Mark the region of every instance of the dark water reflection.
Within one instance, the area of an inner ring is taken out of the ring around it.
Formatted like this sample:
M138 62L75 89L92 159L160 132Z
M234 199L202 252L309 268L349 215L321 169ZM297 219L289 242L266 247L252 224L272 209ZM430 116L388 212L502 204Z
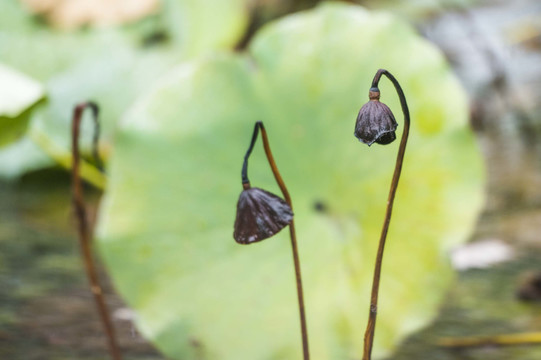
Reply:
M47 171L28 176L16 183L0 182L0 359L103 359L108 356L105 341L86 279L79 254L79 249L71 213L69 179L65 173L60 171ZM131 359L163 359L135 331L129 318L130 312L113 292L109 284L105 284L105 293L115 316L115 324L125 355ZM99 194L91 193L89 197L95 208ZM107 278L102 270L102 278Z

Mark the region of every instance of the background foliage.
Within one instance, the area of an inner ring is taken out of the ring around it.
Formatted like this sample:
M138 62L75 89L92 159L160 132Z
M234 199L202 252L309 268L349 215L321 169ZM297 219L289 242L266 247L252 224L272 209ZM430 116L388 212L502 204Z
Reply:
M178 62L214 51L232 47L244 30L248 17L248 10L244 0L203 2L170 0L163 3L161 11L141 21L120 27L95 27L69 32L45 26L28 15L27 11L14 0L8 0L2 3L2 22L4 26L0 30L0 62L13 67L37 81L42 82L48 100L46 104L32 111L31 128L26 137L10 147L0 152L0 175L10 177L19 176L24 172L52 165L51 159L63 164L69 160L69 124L72 107L83 99L92 99L100 104L102 129L101 152L105 157L109 151L115 125L129 104L165 71ZM88 134L81 143L89 145L92 131L89 127L81 133Z

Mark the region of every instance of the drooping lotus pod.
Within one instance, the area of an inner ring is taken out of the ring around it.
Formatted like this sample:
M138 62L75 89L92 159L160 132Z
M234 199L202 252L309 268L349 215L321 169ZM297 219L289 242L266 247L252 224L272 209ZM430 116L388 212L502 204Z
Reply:
M241 244L248 244L260 241L270 237L274 235L290 224L293 218L293 213L291 207L281 198L265 190L255 187L250 187L243 190L239 197L237 205L237 213L234 228L234 237L237 242Z
M379 100L380 96L379 88L371 88L369 92L369 102L362 106L358 114L356 122L354 135L362 142L370 146L375 142L384 145L389 144L396 139L395 131L398 125L390 108Z

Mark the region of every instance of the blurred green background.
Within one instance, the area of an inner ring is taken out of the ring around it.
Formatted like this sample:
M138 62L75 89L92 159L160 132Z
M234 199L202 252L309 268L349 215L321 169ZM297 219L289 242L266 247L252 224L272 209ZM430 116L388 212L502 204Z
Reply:
M541 331L541 290L538 285L541 212L540 80L541 76L541 6L535 1L359 1L339 2L264 0L162 0L118 1L4 0L0 10L0 359L103 359L108 353L82 267L70 204L70 121L73 105L91 99L101 106L102 135L99 151L107 162L105 178L87 161L85 176L106 293L125 358L139 359L300 359L300 344L289 246L286 234L250 247L237 246L231 238L236 198L240 192L240 165L255 120L264 120L280 168L292 194L297 218L313 359L360 358L373 260L397 145L367 148L352 137L355 114L365 101L372 76L380 66L389 69L403 85L412 113L412 130L386 252L376 343L376 357L392 359L538 359L541 346L479 347L456 350L437 346L440 337ZM256 148L250 167L252 184L279 193L260 149ZM394 90L384 78L381 83L382 99L394 110L401 134L402 120ZM92 131L90 121L83 119L83 149L89 153Z

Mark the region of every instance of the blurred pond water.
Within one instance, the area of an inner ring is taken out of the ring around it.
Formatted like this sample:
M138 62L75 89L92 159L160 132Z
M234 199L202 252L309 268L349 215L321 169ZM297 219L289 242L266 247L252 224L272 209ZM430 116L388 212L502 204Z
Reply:
M63 171L44 171L26 177L16 183L0 183L0 359L102 359L108 356L105 340L83 269L72 217L69 179ZM162 359L149 344L137 334L130 320L131 314L118 297L114 295L110 285L104 282L108 302L113 312L116 329L122 346L130 359ZM89 195L94 209L98 198L96 193ZM102 280L107 278L102 271Z
M71 216L69 180L63 172L48 171L28 176L18 183L0 183L0 306L0 359L102 359L106 356L105 340L85 278ZM518 300L516 293L526 275L540 270L539 261L541 251L530 248L517 247L518 255L514 260L488 269L473 269L461 272L434 324L406 340L391 359L502 359L531 360L541 358L541 346L483 347L464 350L446 349L436 346L437 340L443 336L487 335L541 330L541 302L525 303ZM130 359L163 359L135 331L130 320L131 314L107 283L105 290L123 350ZM90 195L94 210L99 194L95 193ZM519 237L521 227L517 226L516 233ZM481 227L489 220L481 220Z

